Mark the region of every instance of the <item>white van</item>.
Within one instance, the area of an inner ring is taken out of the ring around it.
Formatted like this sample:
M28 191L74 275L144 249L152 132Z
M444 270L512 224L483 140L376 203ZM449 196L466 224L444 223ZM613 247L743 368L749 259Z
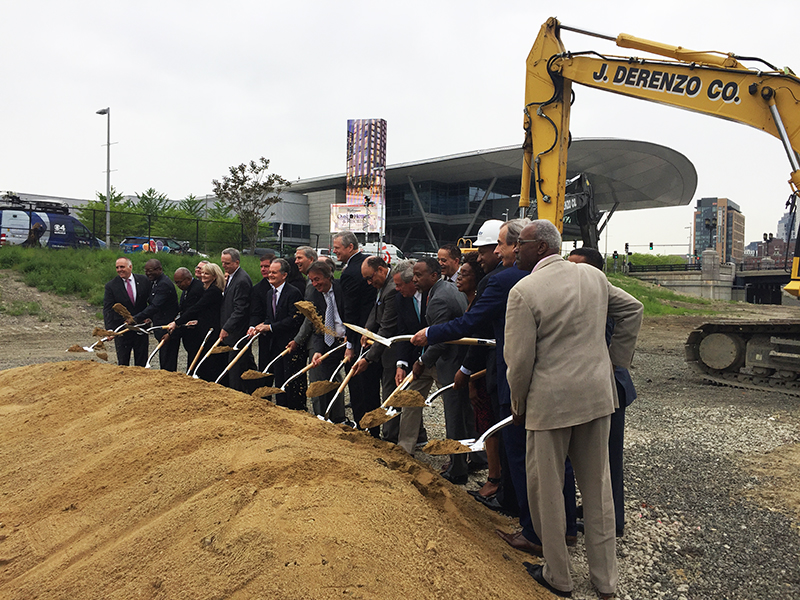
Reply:
M381 257L389 264L395 264L400 261L405 259L405 255L395 245L388 243L384 243L379 247L378 242L369 242L361 246L360 250L366 254Z

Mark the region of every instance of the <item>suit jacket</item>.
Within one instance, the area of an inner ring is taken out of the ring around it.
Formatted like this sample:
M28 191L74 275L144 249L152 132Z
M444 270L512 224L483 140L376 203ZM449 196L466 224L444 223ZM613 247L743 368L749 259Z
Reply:
M273 313L272 304L272 299L275 293L274 288L270 285L264 298L265 314L260 322L270 324L272 331L268 333L262 333L259 337L259 363L262 369L268 364L267 357L272 358L285 349L288 344L299 330L301 323L301 318L294 304L304 299L298 289L287 282L283 286L277 302L276 309ZM251 315L251 327L260 323L253 322L258 313L254 311ZM254 293L259 285L253 287Z
M189 321L197 320L198 324L195 326L195 330L201 335L201 339L205 336L209 329L214 330L209 338L208 347L215 341L219 334L220 324L220 313L223 300L223 293L215 284L211 284L208 289L203 289L203 293L196 303L181 312L179 316L175 321L177 325L183 325Z
M205 291L203 283L197 279L193 278L188 289L181 292L178 303L178 307L179 311L176 317L176 323L178 317L183 314L198 302L202 297ZM209 328L204 330L198 327L193 328L176 330L174 337L183 339L185 343L191 345L196 344L198 347Z
M423 328L424 324L422 319L418 316L414 305L412 297L406 297L398 293L395 297L395 305L397 316L397 322L396 335L414 334ZM393 345L396 350L396 358L397 362L405 362L408 368L405 370L409 371L411 366L418 358L422 349L413 345L409 342L399 342Z
M365 325L376 298L377 292L374 287L367 283L361 273L361 265L368 255L358 252L352 256L341 273L340 281L344 298L344 314L341 315L344 322L361 326ZM360 334L348 329L347 338L356 348L360 346Z
M365 325L366 329L375 332L379 335L387 338L396 335L397 327L397 315L395 298L397 294L391 274L388 274L384 285L378 292L377 298L371 310ZM376 362L380 360L384 368L394 368L396 351L392 348L387 348L381 344L373 344L370 349L366 352L365 357L369 362Z
M622 393L620 400L621 405L627 407L635 400L637 396L635 388L628 369L620 366L614 366L614 373L615 379L618 384L617 389L618 394ZM606 342L610 344L614 329L615 324L613 319L608 317L606 327Z
M443 324L430 326L427 332L428 344L436 344L470 335L482 324L491 323L496 344L497 384L499 401L501 405L510 403L510 394L506 377L506 363L504 359L504 334L507 298L511 289L529 273L514 267L497 272L493 272L480 296L463 316Z
M301 347L308 345L312 332L312 325L309 319L305 318L302 322L300 329L293 340ZM316 291L310 281L306 283L303 300L313 302L313 293Z
M452 282L440 279L429 289L425 318L429 326L444 323L463 315L467 307L466 297L457 288ZM437 370L437 380L442 384L452 383L456 372L459 368L466 351L466 347L457 345L437 344L433 345L429 344L423 353L421 359L424 365L429 368L435 365Z
M138 274L132 274L136 288L136 301L135 306L130 300L122 278L117 275L105 285L103 307L104 325L106 329L112 330L124 323L124 319L113 310L113 305L118 303L124 306L134 316L146 308L150 292L151 284L146 276Z
M643 312L642 304L630 295L610 284L603 273L591 265L570 263L556 254L543 259L532 273L521 280L513 287L509 295L506 317L504 354L508 369L507 375L511 394L511 403L514 414L525 414L527 430L549 430L579 425L613 413L616 405L616 387L613 376L613 365L630 367ZM606 346L605 333L607 316L615 320L615 328L610 345Z
M149 318L154 325L164 325L173 321L178 312L178 300L175 286L172 280L166 275L162 273L162 275L152 283L147 307L134 316L137 322L141 322Z
M189 288L181 293L179 300L179 314L182 314L200 300L205 290L203 283L200 280L193 278Z
M334 344L329 346L325 342L324 335L315 331L311 334L311 347L314 352L325 353L340 342L334 341ZM343 315L344 313L344 296L340 281L333 279L332 286L337 307L337 310L344 323ZM317 311L324 323L327 305L325 298L323 294L314 289L311 300Z
M249 323L250 301L252 282L249 274L240 267L230 278L224 291L220 317L221 323L221 328L225 330L232 339L225 341L231 345L234 344L247 333Z

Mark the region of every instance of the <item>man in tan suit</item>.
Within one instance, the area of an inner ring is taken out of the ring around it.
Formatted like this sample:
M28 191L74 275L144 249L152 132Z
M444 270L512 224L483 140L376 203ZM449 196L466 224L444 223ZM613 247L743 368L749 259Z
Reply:
M518 267L533 272L513 286L507 304L504 356L507 364L513 416L527 431L527 457L528 497L534 525L542 540L545 566L525 563L532 578L561 597L571 597L572 584L565 535L565 518L562 492L564 481L564 460L569 455L584 501L585 536L590 578L603 599L614 595L618 578L615 550L615 518L609 471L608 444L610 417L618 404L612 366L630 367L644 308L635 298L608 283L603 273L588 265L571 263L560 257L561 235L552 223L538 219L523 229L516 248ZM607 315L617 324L610 346L606 347L605 332Z

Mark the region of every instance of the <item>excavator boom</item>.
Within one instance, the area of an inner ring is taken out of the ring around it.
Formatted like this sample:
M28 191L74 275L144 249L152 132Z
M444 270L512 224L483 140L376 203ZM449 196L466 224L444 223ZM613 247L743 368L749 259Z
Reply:
M524 120L525 138L520 208L523 215L530 204L531 193L536 197L538 218L550 220L562 231L563 222L572 84L576 83L617 94L667 105L741 123L761 130L781 140L791 166L789 183L794 196L800 188L800 80L789 69L779 70L764 61L767 71L749 68L740 62L760 60L716 52L700 52L623 35L611 37L562 25L552 17L542 27L527 60ZM708 380L729 385L775 390L800 396L800 325L799 321L776 323L714 322L703 325L691 333L685 345L687 361ZM655 54L656 59L605 55L593 51L571 52L565 49L560 38L561 29L614 41L618 46ZM792 267L791 282L783 289L796 296L800 296L800 240L799 236Z

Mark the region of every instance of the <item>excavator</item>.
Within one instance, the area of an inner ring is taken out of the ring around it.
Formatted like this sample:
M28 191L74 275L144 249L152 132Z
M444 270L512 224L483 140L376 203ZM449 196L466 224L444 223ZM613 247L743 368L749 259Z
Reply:
M788 68L780 69L759 58L716 52L700 52L621 34L615 37L564 25L552 17L543 24L527 59L524 118L523 170L519 205L521 217L529 213L533 191L537 218L549 220L563 231L568 156L570 108L574 100L573 83L745 124L771 134L782 142L790 164L790 204L793 211L800 184L800 79ZM709 322L692 331L685 344L686 361L706 379L723 385L770 390L800 396L800 320L753 322L728 320ZM653 54L656 58L602 54L595 51L566 51L561 39L562 30L615 42L618 47ZM783 289L793 296L800 296L800 239L799 235L791 270L791 282Z

